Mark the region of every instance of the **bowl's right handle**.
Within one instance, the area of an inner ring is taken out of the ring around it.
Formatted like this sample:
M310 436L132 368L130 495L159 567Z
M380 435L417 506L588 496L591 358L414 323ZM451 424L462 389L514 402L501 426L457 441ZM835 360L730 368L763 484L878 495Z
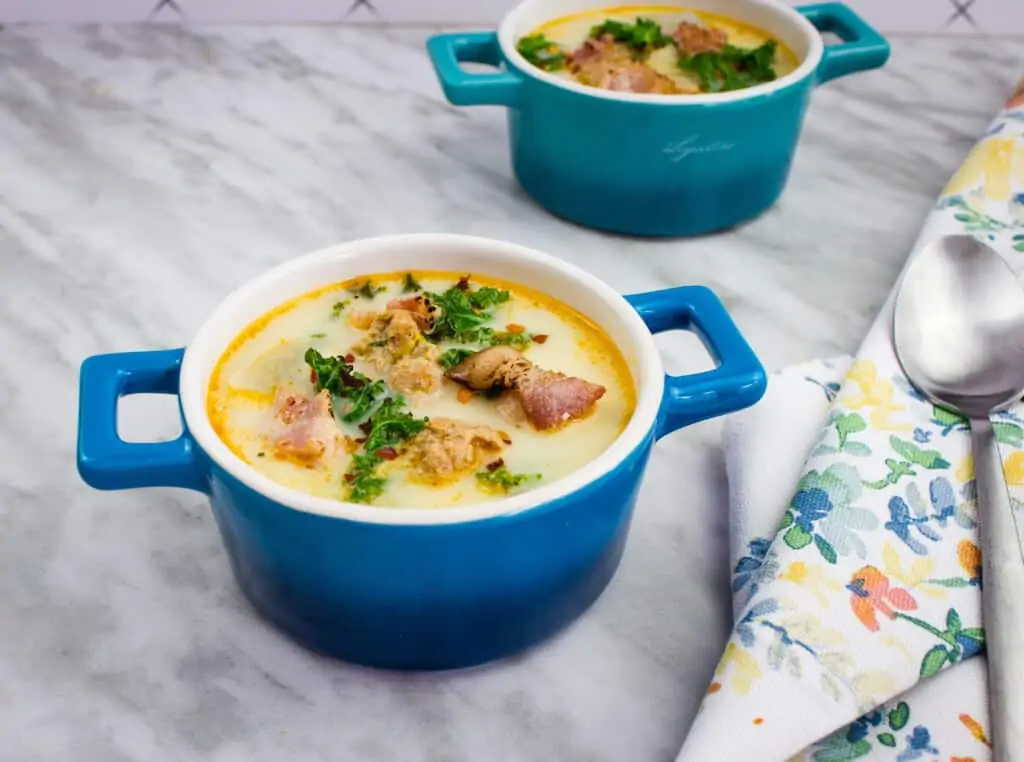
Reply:
M719 367L713 370L685 376L667 376L656 432L658 439L684 426L746 408L760 400L766 389L766 376L762 365L716 295L708 288L701 286L682 286L659 291L627 296L627 300L637 311L652 333L674 330L689 330L697 335Z
M84 481L97 489L114 490L156 486L180 487L205 492L209 489L198 465L194 442L183 422L183 433L176 440L165 442L126 442L119 437L117 430L117 403L121 396L144 393L178 395L179 375L184 349L167 350L106 354L89 357L82 364L80 375L78 450L77 459L79 472Z
M890 56L890 46L886 39L844 3L823 3L814 5L800 6L795 9L803 15L821 32L832 32L843 40L842 44L826 45L816 73L817 82L822 83L842 76L883 66Z
M471 73L461 67L459 62L472 62L498 67L503 63L497 34L493 32L471 32L466 33L443 34L430 37L427 42L427 50L447 99L454 105L489 105L514 106L524 78L515 70L507 70L484 73Z

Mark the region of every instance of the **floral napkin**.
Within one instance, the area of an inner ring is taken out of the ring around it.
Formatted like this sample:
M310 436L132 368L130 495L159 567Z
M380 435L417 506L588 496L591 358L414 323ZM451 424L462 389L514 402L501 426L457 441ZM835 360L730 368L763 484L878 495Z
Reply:
M758 573L764 564L780 519L790 503L794 485L824 426L830 424L830 407L850 368L852 357L807 362L771 375L765 395L758 405L729 417L724 428L722 444L729 485L730 556L734 610L741 617ZM869 762L902 762L913 760L968 762L989 762L991 756L987 707L985 658L981 656L963 661L956 669L945 669L896 698L868 712L792 758L801 762L840 762L848 759ZM942 596L942 590L919 584L932 576L934 561L927 556L915 557L909 568L904 568L894 547L887 555L884 573L925 594ZM784 578L800 582L806 575L807 564L794 562L780 572ZM973 550L963 559L968 565L975 562ZM965 576L974 571L972 567L962 570Z
M928 403L909 386L895 358L890 341L893 295L886 302L841 384L774 536L748 583L748 596L677 762L738 762L787 760L862 717L876 718L871 710L981 652L984 642L980 606L980 563L975 524L975 489L967 422ZM948 185L925 224L908 262L923 245L944 233L967 232L989 241L1019 270L1024 262L1024 81ZM995 425L1014 505L1024 505L1024 409L1006 412ZM810 757L818 762L859 758L858 751L820 748ZM875 733L904 733L899 713L885 731L872 724ZM897 760L935 759L929 748Z

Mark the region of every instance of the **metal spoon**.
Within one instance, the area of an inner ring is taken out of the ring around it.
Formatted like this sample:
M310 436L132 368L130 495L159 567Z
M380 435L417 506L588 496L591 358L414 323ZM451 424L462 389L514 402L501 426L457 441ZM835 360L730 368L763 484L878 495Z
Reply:
M1013 404L1024 396L1024 291L1008 264L992 248L965 234L940 238L923 249L909 266L897 292L893 322L893 341L897 357L909 381L932 402L970 418L978 502L978 520L983 560L982 599L988 663L991 732L994 762L1024 762L1024 558L990 415Z

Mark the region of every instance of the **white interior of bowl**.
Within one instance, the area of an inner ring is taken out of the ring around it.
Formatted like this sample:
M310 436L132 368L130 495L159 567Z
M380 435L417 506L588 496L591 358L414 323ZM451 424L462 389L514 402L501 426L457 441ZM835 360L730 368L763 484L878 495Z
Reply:
M498 31L499 42L506 56L529 75L560 87L593 97L621 101L643 102L666 105L703 105L736 101L777 91L812 74L820 61L824 47L820 34L804 16L792 8L773 0L687 0L683 2L629 3L611 3L598 0L525 0L506 15ZM677 7L712 12L756 27L779 39L794 52L801 64L792 72L774 81L742 90L713 94L685 95L665 95L618 92L585 86L543 71L528 63L516 50L516 42L542 24L574 13L612 7L619 9L634 6L638 8Z
M197 443L215 462L246 485L276 501L297 510L376 523L413 524L442 524L468 521L517 512L565 496L613 469L640 443L656 420L665 378L660 356L644 323L626 301L609 286L585 272L548 255L510 243L467 236L432 234L371 238L331 247L287 262L232 293L205 322L185 353L181 372L180 395L186 423ZM585 467L560 480L525 493L479 505L428 510L411 507L376 507L313 497L276 483L234 455L215 432L206 414L206 399L211 373L227 346L253 321L284 302L323 286L364 275L410 269L429 269L495 276L549 293L594 320L612 337L630 365L637 393L637 406L630 423L610 448Z

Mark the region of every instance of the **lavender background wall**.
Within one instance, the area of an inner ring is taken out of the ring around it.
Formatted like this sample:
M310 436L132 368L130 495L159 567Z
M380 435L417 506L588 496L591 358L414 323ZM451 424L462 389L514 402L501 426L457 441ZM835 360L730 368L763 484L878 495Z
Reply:
M46 22L250 22L455 23L492 26L516 0L0 0L0 23ZM846 0L881 30L892 33L1024 35L1024 0Z

